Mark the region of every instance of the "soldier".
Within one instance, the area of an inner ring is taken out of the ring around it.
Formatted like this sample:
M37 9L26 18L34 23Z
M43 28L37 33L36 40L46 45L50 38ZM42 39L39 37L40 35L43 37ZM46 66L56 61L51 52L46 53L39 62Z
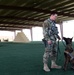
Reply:
M48 19L44 21L43 26L43 31L44 39L43 40L45 44L45 51L43 57L44 68L43 66L44 71L49 72L50 70L48 66L48 59L50 56L51 64L51 68L55 68L60 69L61 67L62 66L58 66L56 63L57 49L57 42L56 44L57 37L60 41L60 38L58 34L58 30L56 26L55 21L57 17L57 14L53 12L53 14L52 12L49 19L48 17Z

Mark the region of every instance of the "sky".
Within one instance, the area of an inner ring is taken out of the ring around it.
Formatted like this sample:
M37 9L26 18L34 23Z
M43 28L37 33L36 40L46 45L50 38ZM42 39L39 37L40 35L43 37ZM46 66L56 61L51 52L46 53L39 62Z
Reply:
M74 20L69 20L71 21L64 21L63 24L63 36L66 37L70 37L68 38L74 37ZM8 39L9 41L13 41L15 37L15 33L17 35L18 32L20 32L20 31L16 31L14 34L14 32L10 31L0 31L0 37L1 41ZM33 37L33 41L41 41L43 37L43 31L42 27L33 27L32 29ZM30 41L31 41L31 39L30 30L28 29L23 29L24 34L27 36ZM60 30L60 26L57 24L57 25L59 32L60 37L61 35ZM74 40L74 39L73 38L73 40Z

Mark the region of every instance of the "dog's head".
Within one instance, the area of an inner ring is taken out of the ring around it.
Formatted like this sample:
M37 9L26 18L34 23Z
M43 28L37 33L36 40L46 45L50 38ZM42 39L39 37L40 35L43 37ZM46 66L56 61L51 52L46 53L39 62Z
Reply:
M71 44L72 46L72 42L73 36L72 38L68 38L64 37L63 38L66 43L66 45Z

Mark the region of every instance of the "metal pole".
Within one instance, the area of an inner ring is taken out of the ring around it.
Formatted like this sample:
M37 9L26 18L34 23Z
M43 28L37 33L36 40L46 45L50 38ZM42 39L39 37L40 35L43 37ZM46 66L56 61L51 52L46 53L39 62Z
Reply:
M61 37L63 40L63 22L60 22L60 27Z
M14 31L14 40L16 36L16 31Z
M31 40L32 41L33 41L33 37L32 28L30 28Z

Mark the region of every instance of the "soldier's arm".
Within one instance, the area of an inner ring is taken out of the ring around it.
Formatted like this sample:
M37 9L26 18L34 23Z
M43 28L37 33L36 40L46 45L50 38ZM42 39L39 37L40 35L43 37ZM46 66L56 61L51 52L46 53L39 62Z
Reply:
M50 39L49 35L48 24L47 19L45 22L44 20L43 27L43 33L45 40L49 41Z

